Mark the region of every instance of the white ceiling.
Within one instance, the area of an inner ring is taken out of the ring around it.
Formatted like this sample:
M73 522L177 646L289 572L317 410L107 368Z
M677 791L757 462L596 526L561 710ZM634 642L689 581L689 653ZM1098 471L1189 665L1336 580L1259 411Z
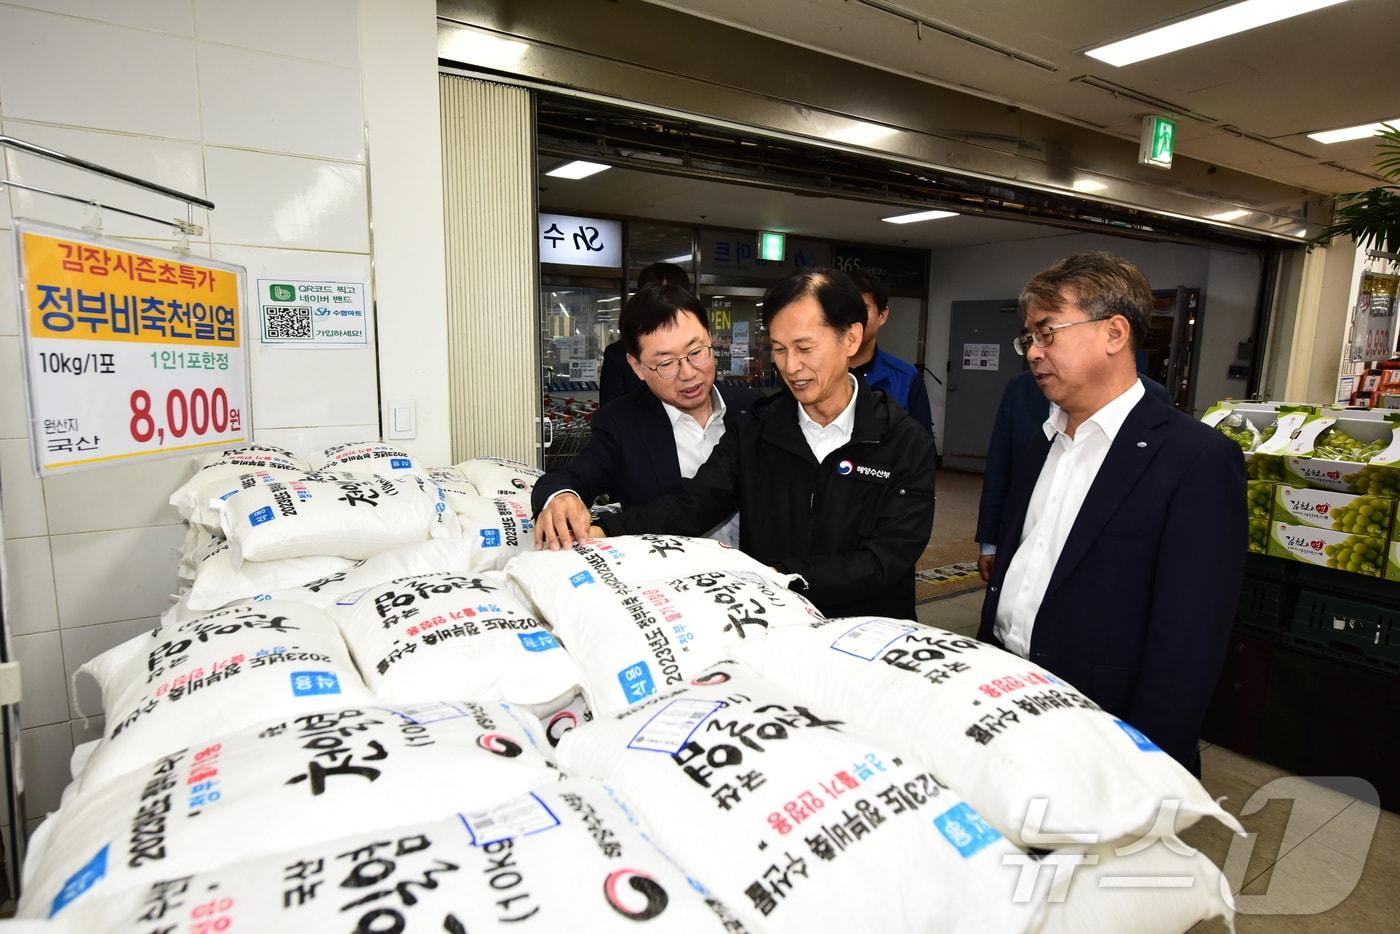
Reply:
M1308 132L1400 117L1400 1L1355 0L1119 69L1083 55L1081 51L1223 4L1188 0L877 0L878 5L945 26L1054 66L1054 72L1019 61L969 41L925 27L919 32L912 20L858 0L647 0L660 5L867 64L1094 127L1134 140L1149 106L1072 79L1093 76L1174 104L1210 120L1178 119L1178 153L1320 192L1350 191L1369 187L1375 150L1371 140L1325 145L1307 139ZM1264 139L1251 141L1223 128L1228 125ZM879 102L873 102L867 119L878 119Z
M755 230L774 230L818 238L925 249L1064 235L1071 231L1048 226L967 215L903 225L886 224L880 218L912 212L911 208L796 194L736 184L656 174L615 167L586 179L570 180L540 175L540 209L553 212L613 215L648 218L689 224ZM541 169L546 171L565 161L557 158L541 158Z

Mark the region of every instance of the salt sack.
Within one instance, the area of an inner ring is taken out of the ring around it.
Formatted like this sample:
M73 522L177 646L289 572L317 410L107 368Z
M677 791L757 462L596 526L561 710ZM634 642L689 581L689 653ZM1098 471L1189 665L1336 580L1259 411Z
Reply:
M177 579L184 582L192 582L196 577L199 565L215 544L225 542L222 532L198 526L190 526L180 547L175 554Z
M207 734L185 747L174 749L132 772L81 791L51 819L59 823L29 874L19 912L40 917L131 887L349 835L491 807L558 778L558 773L541 753L528 727L503 705L475 702L441 702L415 707L337 707L267 722L222 735Z
M376 441L363 441L334 445L321 452L317 471L342 471L359 474L396 475L409 473L418 465L408 453L395 446Z
M335 607L333 613L367 685L381 700L406 701L458 696L530 704L545 703L576 687L581 677L577 667L545 625L507 591L505 576L498 573L467 576L447 573L403 577L367 590L352 605Z
M1233 930L1234 904L1228 880L1208 858L1174 838L1147 839L1115 848L1094 848L1081 851L1057 850L1028 865L1027 873L1033 875L1037 896L1045 899L1048 908L1039 934L1179 934L1210 918L1219 917Z
M259 599L285 599L303 603L323 609L354 604L363 592L372 587L394 579L438 572L462 574L472 573L474 553L470 543L456 538L440 538L401 546L349 564L347 568L271 593L259 595Z
M459 512L462 507L469 507L481 497L474 485L457 468L443 467L416 467L407 473L419 477L441 489L445 495L449 508Z
M224 533L233 547L235 560L262 561L316 554L364 559L399 546L431 538L458 537L459 529L455 515L447 507L443 493L416 477L397 479L369 475L353 481L330 482L294 480L246 489L223 502L221 520Z
M999 830L1024 845L1043 847L1073 842L1106 843L1147 833L1164 813L1177 833L1207 815L1242 833L1237 820L1217 804L1197 779L1138 730L1101 709L1068 683L1035 664L987 644L932 627L883 618L854 618L823 621L803 630L773 631L764 643L745 647L741 656L765 676L790 689L811 692L814 701L884 742L901 744L958 791ZM1057 839L1025 838L1023 826Z
M188 520L193 510L209 498L204 492L207 487L217 486L221 481L244 474L261 472L276 476L292 476L306 473L308 468L304 461L282 448L267 445L249 444L203 458L196 467L194 474L171 495L169 503L179 511L182 517Z
M474 553L472 571L502 570L513 557L534 549L533 522L528 501L506 497L491 498L477 496L458 498L454 507L464 539L472 544Z
M273 601L238 605L136 636L85 663L77 673L93 676L101 690L105 715L105 740L91 758L81 780L84 789L141 765L163 754L266 719L349 704L368 704L374 702L352 663L335 623L323 612L301 604Z
M568 578L533 573L535 556L567 554L538 552L516 559L507 570L543 615L583 671L590 706L597 713L616 713L661 691L681 685L708 666L731 655L737 644L763 638L769 629L785 626L805 626L823 617L808 601L770 578L748 571L693 571L693 563L681 562L672 569L673 578L623 583L600 555L610 553L597 545L595 571L582 571ZM630 551L645 543L633 540L624 546ZM540 562L557 567L562 562Z
M83 922L87 931L146 931L156 917L190 932L242 931L483 932L593 932L651 930L700 934L743 931L728 910L694 883L631 824L627 807L598 783L572 780L526 794L488 810L463 809L465 814L340 839L133 889L111 898L76 903L57 917Z
M600 717L563 735L556 752L564 772L605 781L633 803L658 844L740 916L749 928L774 932L883 931L1019 932L1036 930L1042 906L1031 898L1012 898L1019 871L1013 859L1024 856L938 778L791 693L767 683L741 664L727 662L714 666L682 690L668 692L614 717Z
M191 525L221 532L222 504L237 493L257 486L292 481L311 481L334 482L362 480L362 476L353 473L325 471L317 473L305 472L289 474L284 471L259 470L254 472L223 476L212 480L198 491L198 500L190 510L186 518Z
M508 459L495 457L484 457L465 461L456 465L455 469L475 486L479 494L486 497L501 497L522 498L528 502L534 485L543 472L532 466Z
M187 608L192 611L206 611L220 608L233 602L247 600L297 586L352 567L355 563L349 559L331 555L310 555L266 561L234 563L230 543L221 540L208 546L196 560L195 573L190 591L185 600Z

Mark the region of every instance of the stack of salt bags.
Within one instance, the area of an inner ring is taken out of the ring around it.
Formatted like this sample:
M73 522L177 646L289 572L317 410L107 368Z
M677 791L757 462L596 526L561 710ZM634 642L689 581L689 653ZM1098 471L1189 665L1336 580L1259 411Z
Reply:
M561 770L606 782L634 804L659 845L736 912L749 930L788 932L843 930L878 931L1016 932L1037 930L1045 908L1031 893L1016 893L1020 864L1028 857L936 776L899 750L853 729L826 708L772 684L737 662L722 662L703 671L680 689L664 692L613 716L602 716L566 734L556 749Z
M983 643L936 628L882 617L825 620L804 628L775 631L765 641L740 647L740 656L775 684L806 692L826 709L884 742L899 744L966 798L990 824L1023 846L1087 853L1098 875L1134 877L1164 875L1197 882L1123 889L1076 881L1076 896L1051 913L1052 923L1078 911L1083 930L1101 930L1082 917L1136 918L1138 930L1183 930L1204 917L1232 914L1228 888L1214 865L1176 840L1177 833L1204 817L1212 817L1238 833L1243 829L1184 768L1130 724L1102 710L1071 685L1032 662Z
M791 580L737 550L708 539L643 534L598 540L557 551L540 550L518 556L507 567L507 574L545 619L582 669L584 688L594 713L616 713L685 682L747 641L761 640L768 631L791 626L803 627L824 617L805 598L787 588Z
M347 931L532 932L657 930L700 934L744 931L730 910L656 848L634 821L632 809L608 788L592 781L572 779L482 809L464 806L460 815L345 835L320 843L307 842L274 856L245 859L216 868L147 883L102 897L78 899L60 914L76 932L146 931L156 923L189 922L191 931Z
M528 504L534 485L543 472L527 464L499 457L479 457L456 464L454 470L472 484L480 496L491 498L500 497L522 499Z

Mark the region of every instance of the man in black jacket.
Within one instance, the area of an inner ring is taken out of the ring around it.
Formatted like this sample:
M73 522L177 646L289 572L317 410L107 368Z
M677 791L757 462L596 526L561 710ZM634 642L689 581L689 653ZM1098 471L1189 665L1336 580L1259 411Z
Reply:
M763 306L777 367L787 389L753 404L752 416L727 433L693 479L683 481L677 491L646 506L601 518L594 534L666 533L696 535L738 507L741 550L783 572L802 576L796 586L827 616L874 615L914 619L914 564L928 543L934 512L934 446L930 435L882 392L869 387L849 373L848 361L860 346L866 312L859 290L845 273L832 270L811 270L791 275L768 290Z
M693 476L726 431L745 415L759 394L756 390L716 382L716 369L706 310L700 301L679 285L645 286L625 304L619 321L629 369L638 375L638 388L601 407L592 418L590 442L577 456L539 478L532 491L532 506L536 516L536 544L556 549L572 547L575 539L587 538L591 521L588 505L602 492L625 506L643 505L674 489L683 477ZM732 524L722 520L710 533L727 544L737 544Z

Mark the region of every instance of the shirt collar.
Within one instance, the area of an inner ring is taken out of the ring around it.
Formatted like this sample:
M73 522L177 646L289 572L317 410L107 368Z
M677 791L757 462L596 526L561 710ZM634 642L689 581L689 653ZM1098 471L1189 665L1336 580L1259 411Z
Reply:
M718 391L717 386L712 385L711 393L712 411L710 421L705 425L701 427L706 429L715 424L717 419L722 420L726 412L726 404L722 396ZM699 425L698 421L688 413L666 402L661 403L674 430L681 418L687 418Z
M1083 424L1094 424L1112 443L1130 411L1145 396L1145 389L1140 379L1135 379L1130 387L1088 418ZM1063 433L1068 421L1068 415L1053 401L1050 405L1050 413L1042 427L1048 440L1054 440L1055 436Z
M846 435L853 434L856 399L858 395L859 388L855 375L848 373L848 378L852 387L852 396L848 403L839 415L830 423L826 426L819 425L806 411L802 404L798 404L798 418L800 427L806 432L820 432L836 429Z

